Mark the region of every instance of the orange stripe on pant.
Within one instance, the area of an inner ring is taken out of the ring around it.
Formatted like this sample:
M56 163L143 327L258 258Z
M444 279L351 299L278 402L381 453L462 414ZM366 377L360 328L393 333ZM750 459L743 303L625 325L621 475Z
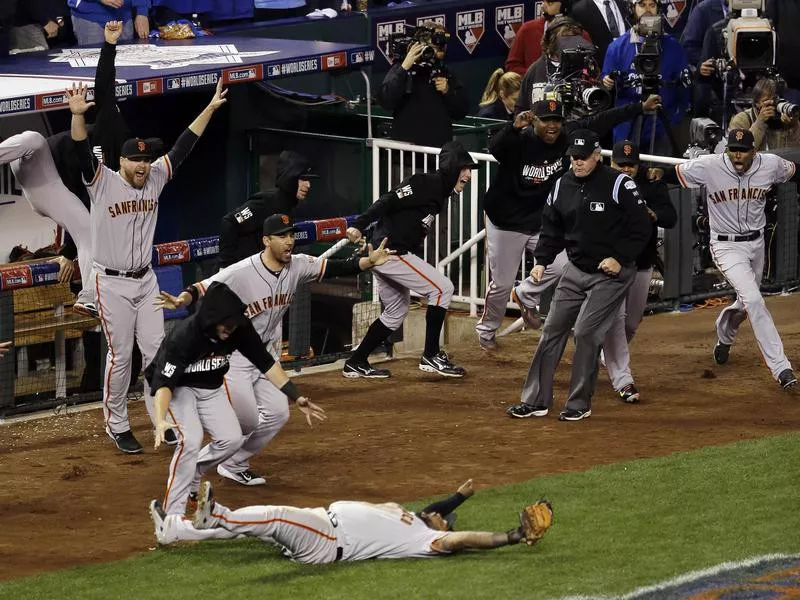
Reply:
M103 329L105 333L109 350L111 354L110 366L109 366L105 384L104 402L106 426L108 429L108 415L110 415L110 411L108 404L110 393L110 378L115 365L115 360L116 356L114 350L109 329L103 313L104 313L100 292L99 279L99 274L96 272L96 294L98 311Z
M277 522L283 523L301 528L311 532L330 541L335 541L338 539L334 536L330 536L325 533L304 524L280 518L256 521L239 521L226 518L224 515L212 513L212 516L232 525L266 525Z
M400 256L396 257L426 281L430 283L438 292L436 306L439 306L440 304L442 293L442 289L433 281Z
M172 466L163 502L163 508L166 512L168 508L169 495L173 484L178 465L185 448L185 444L182 443L184 438L184 436L176 420L172 411L168 409L168 413L180 436L179 444L180 448L175 450L179 453L178 454Z

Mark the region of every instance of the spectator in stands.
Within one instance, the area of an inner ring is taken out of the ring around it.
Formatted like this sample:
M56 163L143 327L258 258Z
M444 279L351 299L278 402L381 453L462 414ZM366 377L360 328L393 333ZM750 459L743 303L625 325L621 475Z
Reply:
M514 41L509 51L505 66L506 70L516 72L522 77L529 67L542 56L542 39L551 22L555 17L568 14L567 1L562 2L557 0L543 0L542 5L542 16L525 22L516 34ZM583 36L587 41L591 42L589 35L584 31Z
M72 20L74 33L79 45L98 45L104 43L104 28L106 23L112 21L121 21L123 25L123 31L119 41L125 42L134 40L134 29L137 39L147 39L149 35L149 11L151 0L66 0L72 12Z
M542 39L543 55L529 67L522 80L520 94L515 107L515 113L530 109L534 103L545 98L545 88L549 81L560 78L560 52L566 48L591 47L591 44L582 37L583 29L579 23L568 17L558 17L551 22Z
M639 87L629 85L631 76L636 76L634 61L643 38L639 34L639 20L645 16L657 16L659 12L658 0L634 0L633 27L628 33L612 42L607 51L602 71L604 85L610 89L617 88L616 106L623 106L630 103L641 101ZM661 33L661 86L658 91L663 101L663 109L670 124L674 127L683 120L688 110L690 97L689 90L680 85L681 78L688 66L685 53L677 40L670 35ZM619 125L614 130L614 142L630 138L643 148L648 148L654 119L646 116L638 121L641 125L638 131L634 131L637 123ZM654 151L659 154L671 155L678 149L672 149L661 117L656 122ZM620 74L616 81L611 75L613 71Z
M800 147L800 117L797 113L793 115L779 114L776 107L779 99L777 82L772 78L763 78L755 83L753 90L753 107L735 115L731 120L729 129L749 129L754 137L754 143L756 151L767 151L790 147Z
M785 80L788 87L783 94L787 99L800 105L800 62L798 58L800 54L800 37L797 30L800 23L800 3L796 0L767 0L767 16L773 21L777 35L777 48L776 53L778 70Z
M519 74L514 72L504 72L502 68L498 68L492 73L485 89L480 103L479 116L501 120L512 120L514 108L519 96L521 79Z
M11 4L16 4L13 20L13 25L10 30L10 54L24 52L46 50L52 45L58 42L68 43L72 41L70 13L65 0L9 0Z
M680 38L681 44L686 52L689 63L696 66L700 63L705 34L716 23L726 18L729 11L726 0L702 0L691 13L691 19L687 24Z
M629 25L626 15L628 11L622 0L579 0L572 9L571 16L583 26L598 49L596 57L598 64L602 64L608 47L612 41L620 36L628 29Z
M311 188L311 180L319 176L312 172L307 159L300 154L292 151L282 151L278 159L276 182L276 188L253 194L245 204L228 213L222 218L219 241L219 265L221 269L260 252L263 248L263 237L262 232L265 219L272 214L283 214L292 216L298 203L305 200Z
M452 122L466 117L469 106L468 98L465 88L443 63L447 46L435 46L435 64L420 64L426 45L416 42L410 46L405 58L396 60L382 82L378 95L380 105L393 112L392 138L420 145L440 147L453 138ZM425 21L422 26L445 31L443 26L432 21Z

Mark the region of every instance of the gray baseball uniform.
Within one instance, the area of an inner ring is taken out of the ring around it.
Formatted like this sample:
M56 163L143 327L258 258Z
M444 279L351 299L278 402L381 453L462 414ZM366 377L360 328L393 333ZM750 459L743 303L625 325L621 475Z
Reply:
M134 335L142 354L143 365L147 366L155 355L164 336L163 313L152 309L159 292L156 276L151 268L152 249L158 212L159 195L172 176L171 160L165 155L152 163L150 174L143 188L136 189L119 173L100 165L87 188L92 203L91 220L92 244L94 251L94 282L101 323L108 345L108 353L105 371L103 408L107 429L112 433L122 433L130 429L126 399L130 378L130 361ZM145 381L145 398L148 412L153 419L153 402Z
M757 153L750 168L745 173L738 175L727 154L702 156L678 165L675 170L680 184L687 188L705 187L711 235L711 255L717 267L737 293L736 301L722 311L716 322L717 335L721 343L729 345L733 343L740 324L748 317L761 352L776 381L779 374L792 366L785 354L780 337L760 292L764 263L764 248L763 229L766 223L765 202L771 186L789 181L795 174L795 164L773 155Z
M327 260L301 254L292 255L290 262L277 274L266 268L259 253L225 268L197 285L202 293L215 281L224 283L247 305L247 314L268 350L276 357L280 357L281 347L280 327L284 315L293 299L298 285L321 279L325 273ZM289 406L287 397L263 376L256 367L239 352L234 352L230 359L230 369L225 378L225 388L239 420L245 440L241 448L222 465L232 473L241 473L249 468L249 459L267 445L289 419ZM210 449L208 445L200 451L200 460L204 461Z
M27 200L35 212L53 220L69 232L76 244L83 288L87 293L91 291L92 251L89 212L77 197L65 187L56 169L47 141L40 133L28 131L12 136L0 143L0 164L11 163L11 169Z

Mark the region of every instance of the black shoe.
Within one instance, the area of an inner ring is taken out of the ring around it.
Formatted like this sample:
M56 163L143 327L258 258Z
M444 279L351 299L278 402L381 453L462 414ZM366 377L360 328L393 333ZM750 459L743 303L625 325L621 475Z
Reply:
M639 402L639 393L634 384L629 384L621 389L618 393L619 398L626 403L635 403Z
M388 369L379 369L375 368L367 361L352 362L348 360L345 363L342 371L342 375L347 378L388 378L392 375Z
M445 351L441 350L435 356L431 357L422 356L419 363L419 369L425 372L436 373L448 377L454 377L458 378L462 377L466 374L466 370L453 364Z
M713 352L713 356L716 364L720 365L724 365L728 360L731 346L718 341L714 348Z
M798 380L791 369L786 369L780 373L778 377L779 382L783 389L787 390L796 386Z
M176 433L174 429L167 429L164 434L164 440L167 445L172 446L178 444L178 438Z
M515 418L542 417L547 416L549 408L545 406L534 406L524 402L510 407L505 411L510 417Z
M562 421L577 421L591 417L591 409L583 410L565 409L560 413L559 420Z
M143 448L133 435L131 430L116 434L112 433L109 429L107 433L114 442L118 449L123 452L129 454L137 454L142 452Z

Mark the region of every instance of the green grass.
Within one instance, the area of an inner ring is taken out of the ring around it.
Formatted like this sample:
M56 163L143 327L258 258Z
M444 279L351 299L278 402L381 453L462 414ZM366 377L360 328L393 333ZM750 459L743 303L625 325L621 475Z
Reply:
M618 594L686 572L725 562L773 552L800 553L800 514L797 510L796 466L800 461L800 435L795 434L593 469L587 472L545 477L524 483L480 491L459 510L458 529L506 530L514 525L518 508L546 493L555 507L555 526L535 549L520 546L439 559L365 562L314 567L297 565L279 557L278 550L256 541L210 542L187 547L162 549L123 561L27 578L0 585L0 598L97 598L176 599L184 598L267 599L338 598L489 598L506 597L549 598L572 594Z

